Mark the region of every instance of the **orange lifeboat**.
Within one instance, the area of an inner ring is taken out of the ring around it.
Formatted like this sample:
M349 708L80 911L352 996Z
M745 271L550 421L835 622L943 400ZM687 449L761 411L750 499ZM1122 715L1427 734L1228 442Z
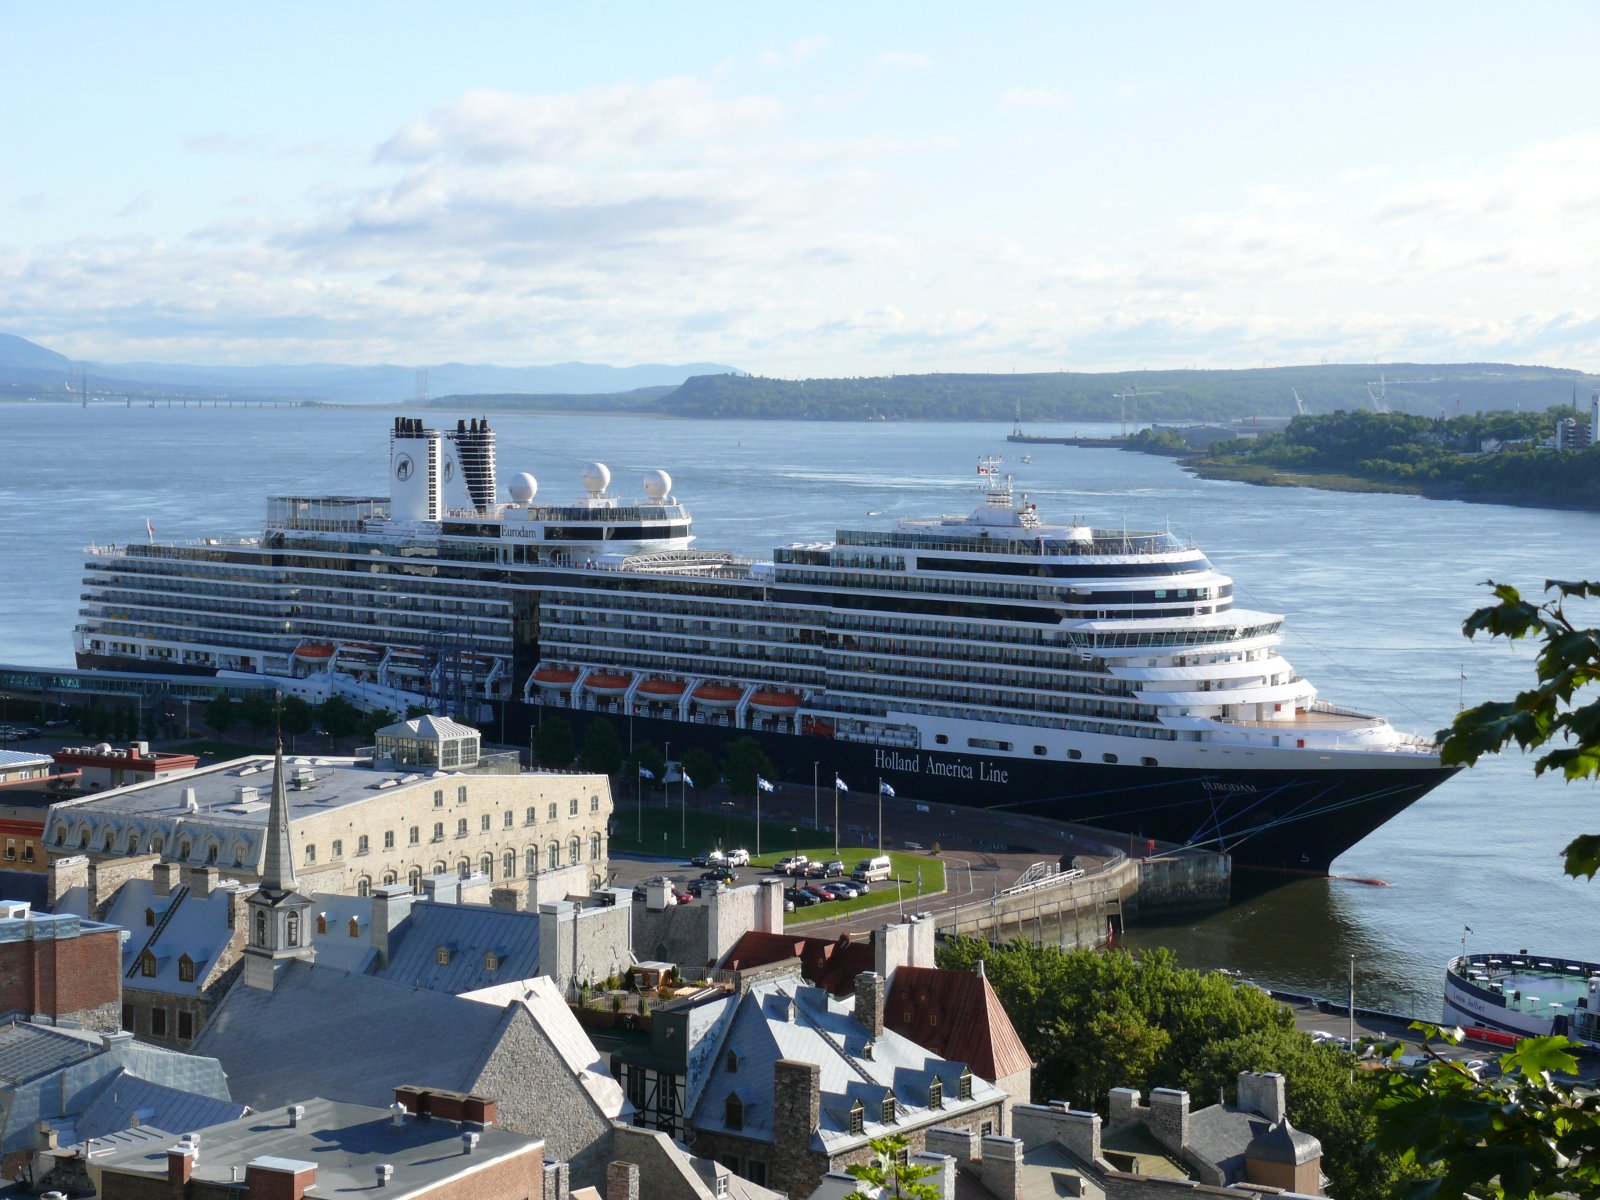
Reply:
M798 694L782 691L765 690L756 692L751 700L751 707L767 713L791 713L797 710L801 702L801 698Z
M627 674L597 673L589 674L584 683L584 687L595 694L609 696L620 695L626 692L631 682L631 676Z
M651 699L676 700L682 696L686 686L682 681L671 679L648 679L640 684L637 693Z
M294 650L294 656L304 659L321 660L331 658L334 652L333 647L325 644L315 643L307 643L301 645Z
M549 667L540 667L533 673L533 679L536 685L543 689L557 691L570 691L576 682L578 672L570 668Z
M743 689L726 685L708 682L701 684L694 689L692 697L695 702L705 707L726 709L734 707L743 694Z

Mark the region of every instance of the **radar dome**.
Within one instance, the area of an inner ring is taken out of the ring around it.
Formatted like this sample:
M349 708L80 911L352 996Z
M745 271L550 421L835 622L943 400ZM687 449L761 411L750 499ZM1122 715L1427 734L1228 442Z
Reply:
M672 481L670 475L664 470L657 469L646 473L643 479L643 490L650 499L660 501L666 498L671 492Z
M609 485L611 474L608 467L602 463L591 463L584 471L582 477L583 486L592 495L601 495Z
M535 477L528 473L524 472L513 476L509 485L509 489L512 500L517 503L525 504L530 502L537 493L537 483Z

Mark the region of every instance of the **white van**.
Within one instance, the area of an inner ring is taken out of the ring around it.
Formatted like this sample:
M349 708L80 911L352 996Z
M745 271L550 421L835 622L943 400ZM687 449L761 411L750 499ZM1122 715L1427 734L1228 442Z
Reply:
M859 862L852 873L852 878L859 882L875 882L890 879L893 869L891 859L887 856L876 856Z

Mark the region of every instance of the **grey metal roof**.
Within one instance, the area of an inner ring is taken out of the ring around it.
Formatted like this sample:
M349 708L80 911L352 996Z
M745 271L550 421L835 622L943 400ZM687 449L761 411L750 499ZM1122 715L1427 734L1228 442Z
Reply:
M104 1043L98 1035L85 1032L45 1027L21 1022L13 1022L0 1028L0 1084L14 1085L91 1058L104 1051Z
M1230 1180L1237 1179L1244 1170L1246 1149L1255 1137L1269 1128L1271 1122L1261 1115L1221 1105L1213 1105L1206 1108L1191 1111L1186 1148L1218 1166Z
M394 1087L409 1084L469 1092L484 1060L500 1039L506 1016L500 1009L367 976L296 961L281 967L271 992L236 983L202 1030L192 1050L221 1060L234 1097L262 1110L311 1094L382 1106L392 1103Z
M53 765L53 759L48 755L27 751L17 751L0 749L0 772L10 769L16 769L24 767L48 767Z
M854 1000L835 1000L821 988L796 986L790 981L775 981L754 987L742 997L714 1058L692 1121L697 1128L772 1141L774 1065L781 1059L808 1061L820 1066L821 1118L812 1148L833 1154L907 1126L954 1119L964 1112L1000 1100L1004 1094L995 1086L973 1075L971 1101L961 1101L958 1084L965 1064L945 1060L887 1029L874 1040L853 1016ZM736 1092L743 1103L743 1128L729 1131L724 1124L727 1098ZM929 1085L935 1074L942 1080L943 1102L940 1110L928 1109ZM864 1108L863 1133L850 1134L850 1108L858 1100ZM883 1101L892 1093L896 1102L895 1123L883 1122Z
M371 939L372 898L321 892L313 894L312 923L312 938L318 966L336 968L357 973L366 973L377 955ZM351 919L356 921L356 937L350 935ZM326 931L319 931L319 923Z
M77 1139L100 1138L130 1128L136 1116L140 1127L153 1126L174 1135L237 1119L245 1114L247 1106L238 1102L214 1098L161 1085L122 1070L108 1079L98 1094L75 1119L74 1128Z
M229 1185L233 1169L264 1158L311 1162L317 1167L315 1194L328 1196L373 1191L376 1181L375 1168L383 1163L395 1169L384 1193L401 1196L423 1192L470 1170L479 1170L522 1152L539 1140L497 1127L470 1127L480 1140L470 1155L463 1152L460 1123L443 1120L408 1120L394 1127L388 1109L314 1097L296 1100L305 1110L295 1127L290 1125L286 1108L280 1106L204 1130L193 1179L211 1184ZM166 1180L168 1151L179 1139L171 1137L155 1142L115 1149L95 1159L101 1169Z
M195 995L205 989L209 975L221 959L234 933L227 922L235 888L220 887L203 898L185 886L176 887L166 896L156 896L153 880L132 878L120 887L106 916L109 922L130 931L121 951L125 987L181 995ZM158 968L154 976L143 975L138 966L145 949L151 950ZM186 954L195 965L195 979L186 982L179 978L179 961ZM154 925L147 924L146 913L154 918Z
M395 983L458 995L510 981L525 979L539 974L540 914L478 905L443 904L431 901L416 901L400 925L398 949L391 938L389 966L374 973ZM488 954L494 954L497 965L493 970L486 965Z

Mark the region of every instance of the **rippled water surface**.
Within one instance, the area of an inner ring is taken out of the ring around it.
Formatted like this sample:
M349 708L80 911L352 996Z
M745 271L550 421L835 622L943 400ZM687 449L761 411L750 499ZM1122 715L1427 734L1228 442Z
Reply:
M1460 701L1508 695L1531 678L1531 650L1460 637L1461 618L1486 599L1487 577L1537 589L1545 579L1599 574L1600 516L1198 481L1164 459L1113 451L1027 446L1035 462L1021 465L1001 425L768 423L496 414L501 476L526 469L538 478L543 500L575 497L583 465L597 459L610 464L619 494L635 494L643 470L665 467L694 516L700 545L758 555L788 542L828 539L839 526L879 526L898 516L969 510L979 454L999 452L1046 517L1082 516L1098 525L1163 528L1192 537L1236 583L1236 604L1287 615L1285 656L1331 700L1384 712L1398 728L1430 733L1448 723ZM1137 945L1170 944L1192 965L1228 965L1269 983L1340 993L1354 953L1362 997L1435 1014L1444 963L1470 924L1469 948L1520 949L1600 960L1595 887L1562 878L1558 851L1575 832L1600 826L1594 786L1534 779L1525 760L1499 758L1456 778L1339 859L1336 879L1299 882L1202 920L1133 933ZM0 662L69 665L84 545L144 539L147 518L161 539L258 533L267 494L368 494L386 490L388 412L372 410L196 409L0 405Z

